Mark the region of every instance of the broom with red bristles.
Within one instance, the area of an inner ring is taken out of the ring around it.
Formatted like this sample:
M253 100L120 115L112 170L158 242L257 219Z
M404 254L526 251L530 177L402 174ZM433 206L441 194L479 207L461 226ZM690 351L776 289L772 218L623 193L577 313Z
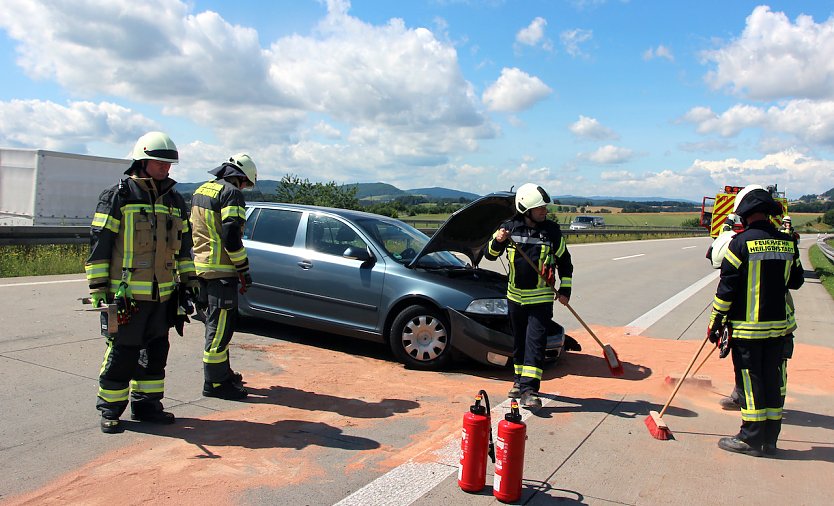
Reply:
M566 303L565 305L596 342L603 349L603 358L605 359L612 376L620 376L624 375L624 370L616 352L610 344L604 344L570 305ZM555 290L554 286L544 276L529 257L523 252L513 240L509 238L511 243L522 257L551 288Z
M645 423L650 433L655 439L664 440L671 439L672 434L666 423L662 419L663 416L677 393L683 384L683 380L689 373L698 357L701 353L709 338L709 332L699 348L692 358L683 375L681 381L678 381L673 391L665 404L659 413L655 411L650 411L648 416L645 419Z

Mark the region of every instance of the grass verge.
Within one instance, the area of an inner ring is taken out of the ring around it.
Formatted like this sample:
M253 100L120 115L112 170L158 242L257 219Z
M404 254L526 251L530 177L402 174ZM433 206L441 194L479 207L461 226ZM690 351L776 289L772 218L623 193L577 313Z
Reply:
M70 244L68 245L14 245L0 246L0 277L12 277L35 276L80 273L84 273L84 264L90 247L85 244Z
M834 264L825 256L817 245L813 245L809 250L809 255L812 266L818 275L821 282L830 295L834 298Z

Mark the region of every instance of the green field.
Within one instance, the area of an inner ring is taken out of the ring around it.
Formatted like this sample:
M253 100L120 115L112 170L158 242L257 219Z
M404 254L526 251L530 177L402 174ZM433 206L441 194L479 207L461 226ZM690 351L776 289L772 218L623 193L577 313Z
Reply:
M575 216L595 216L602 217L607 225L643 227L680 227L685 221L699 218L699 212L671 212L668 213L555 213L559 224L565 226L569 224ZM817 218L823 216L819 213L800 213L790 215L795 227L801 232L814 232L830 230L828 226L817 224ZM413 216L399 216L401 220L411 223L420 220L444 220L449 216L445 214L422 214Z

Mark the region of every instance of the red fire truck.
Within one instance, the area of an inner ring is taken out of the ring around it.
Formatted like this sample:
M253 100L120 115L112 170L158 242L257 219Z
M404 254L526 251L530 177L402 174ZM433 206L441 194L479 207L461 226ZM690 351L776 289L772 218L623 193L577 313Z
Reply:
M728 214L732 212L736 195L745 187L741 186L731 186L727 185L713 197L703 196L700 218L700 225L710 231L710 236L714 238L720 234L721 228L725 221ZM781 226L781 218L787 214L788 203L783 192L779 192L776 185L769 185L766 188L778 203L782 204L782 215L772 218L773 222L777 227Z

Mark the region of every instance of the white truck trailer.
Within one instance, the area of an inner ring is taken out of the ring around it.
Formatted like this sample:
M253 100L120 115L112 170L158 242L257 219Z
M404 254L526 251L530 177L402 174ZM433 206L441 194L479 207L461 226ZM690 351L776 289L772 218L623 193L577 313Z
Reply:
M0 148L0 225L11 226L83 226L91 223L98 197L102 190L118 181L130 164L131 160L30 149Z

